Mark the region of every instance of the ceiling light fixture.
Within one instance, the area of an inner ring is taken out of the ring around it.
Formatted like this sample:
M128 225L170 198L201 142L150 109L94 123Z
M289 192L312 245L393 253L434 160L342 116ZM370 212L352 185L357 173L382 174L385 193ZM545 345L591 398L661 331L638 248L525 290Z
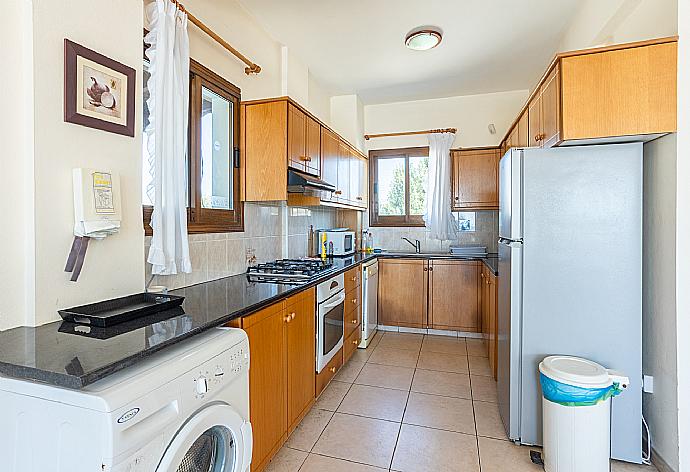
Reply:
M423 51L429 50L439 45L442 39L442 33L439 28L426 26L424 27L416 28L408 33L405 39L405 44L408 49Z

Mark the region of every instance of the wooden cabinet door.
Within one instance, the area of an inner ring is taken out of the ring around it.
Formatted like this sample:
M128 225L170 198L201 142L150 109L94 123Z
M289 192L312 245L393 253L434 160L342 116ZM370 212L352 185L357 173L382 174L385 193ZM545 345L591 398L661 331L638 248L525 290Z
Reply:
M380 259L379 264L379 285L378 302L380 323L384 325L413 327L418 328L426 328L428 323L427 313L428 266L426 260L416 259Z
M316 121L310 117L306 117L305 134L305 154L308 160L306 162L306 172L315 175L320 176L321 172L321 125Z
M500 152L498 148L453 151L453 208L458 210L469 209L498 209L498 168L500 157Z
M249 338L251 367L249 373L250 389L250 416L253 432L253 447L252 470L260 470L285 441L287 428L287 413L286 408L287 390L286 386L287 378L286 340L285 332L287 323L285 318L284 302L279 302L243 319L241 323Z
M489 362L494 378L497 379L497 332L498 328L497 323L497 277L489 271L487 271L487 279L488 281L486 290L488 301L487 317L489 325L488 334L488 344L487 342Z
M475 261L464 261L434 260L429 262L429 327L436 329L450 329L468 332L480 332L481 328L479 288L479 264Z
M339 140L335 134L325 128L321 127L321 144L322 166L321 179L335 186L337 185L338 171ZM327 198L321 197L324 199L333 198L333 195L329 194Z
M518 123L517 147L528 147L529 145L528 113L526 110L520 117Z
M360 185L358 196L362 200L358 199L358 205L364 208L368 206L369 177L368 166L368 160L364 158L358 156L359 164L360 177L359 181Z
M560 141L560 79L559 68L557 65L549 75L541 89L541 143L542 147L551 147Z
M304 113L293 105L288 103L288 165L298 170L305 171L306 149L306 117Z
M541 96L538 92L528 106L528 134L529 142L528 140L529 147L541 147L541 136L542 132L541 115L541 109L542 105Z
M515 147L519 147L518 140L518 126L516 123L516 125L511 131L508 137L507 142L507 149L513 148Z
M287 417L288 433L296 426L313 402L315 390L315 289L312 288L287 299L285 315L289 320L286 325L287 367Z
M360 186L360 181L361 173L359 168L360 164L360 161L358 157L354 152L350 151L349 158L349 190L350 202L353 204L359 204L360 200L363 197L359 194Z
M350 199L349 173L350 175L350 150L343 142L339 142L338 160L337 169L337 181L335 194L338 201L343 202L348 202Z
M484 335L488 337L490 331L489 330L490 326L488 318L488 296L486 292L487 283L486 285L487 270L483 265L480 271L480 273L478 292L480 300L480 309L481 327L481 331Z

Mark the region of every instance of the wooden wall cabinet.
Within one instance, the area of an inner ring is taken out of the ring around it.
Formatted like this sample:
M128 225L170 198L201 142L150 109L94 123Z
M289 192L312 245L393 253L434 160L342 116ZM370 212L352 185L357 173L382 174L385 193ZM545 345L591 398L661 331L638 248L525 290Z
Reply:
M429 302L428 307L429 327L435 329L455 330L469 332L479 332L481 328L479 316L480 297L479 286L480 263L476 261L433 260L429 262Z
M321 127L319 123L292 104L288 102L288 163L289 167L311 174L319 176L321 168Z
M252 423L254 440L251 471L262 470L286 440L287 436L299 423L313 403L315 392L315 289L311 288L230 324L244 329L249 338L251 366L249 371L250 391L250 419Z
M340 149L339 139L337 135L331 131L322 127L321 130L321 153L323 162L322 165L322 172L321 179L333 185L337 185L338 173L338 164Z
M472 149L451 150L452 172L452 209L457 211L498 209L498 194L499 162L502 155L500 148L474 148Z
M549 74L528 106L528 128L529 145L532 147L550 147L556 144L560 141L560 74L558 64L556 64Z
M422 259L379 259L379 268L378 314L381 325L402 326L420 328L426 328L428 324L427 312L428 262Z

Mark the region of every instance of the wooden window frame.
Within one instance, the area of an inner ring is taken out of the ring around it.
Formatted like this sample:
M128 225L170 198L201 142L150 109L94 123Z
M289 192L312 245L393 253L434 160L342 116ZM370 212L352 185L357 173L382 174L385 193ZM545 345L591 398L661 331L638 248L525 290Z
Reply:
M410 156L429 156L429 147L410 147L405 148L373 150L369 151L369 222L370 226L387 227L421 227L425 226L422 215L410 215L410 175L409 160ZM378 214L378 160L393 157L403 157L405 160L405 215L394 216Z
M187 224L188 234L240 232L244 231L243 218L243 203L241 199L241 185L239 163L240 127L240 111L241 93L240 89L219 75L190 58L190 79L188 157L188 184L189 192L187 206ZM234 145L230 157L233 174L233 210L213 209L201 208L201 142L200 137L202 88L206 88L232 103L233 118L232 122L233 140ZM153 235L150 224L153 206L143 205L143 215L145 235Z

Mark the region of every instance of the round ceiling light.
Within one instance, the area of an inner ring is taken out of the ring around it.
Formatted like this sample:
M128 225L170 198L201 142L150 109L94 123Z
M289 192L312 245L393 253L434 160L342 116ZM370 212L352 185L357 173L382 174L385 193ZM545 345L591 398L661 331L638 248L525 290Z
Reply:
M405 44L409 49L422 51L429 50L439 45L442 39L442 34L439 29L428 27L423 27L411 31L405 38Z

